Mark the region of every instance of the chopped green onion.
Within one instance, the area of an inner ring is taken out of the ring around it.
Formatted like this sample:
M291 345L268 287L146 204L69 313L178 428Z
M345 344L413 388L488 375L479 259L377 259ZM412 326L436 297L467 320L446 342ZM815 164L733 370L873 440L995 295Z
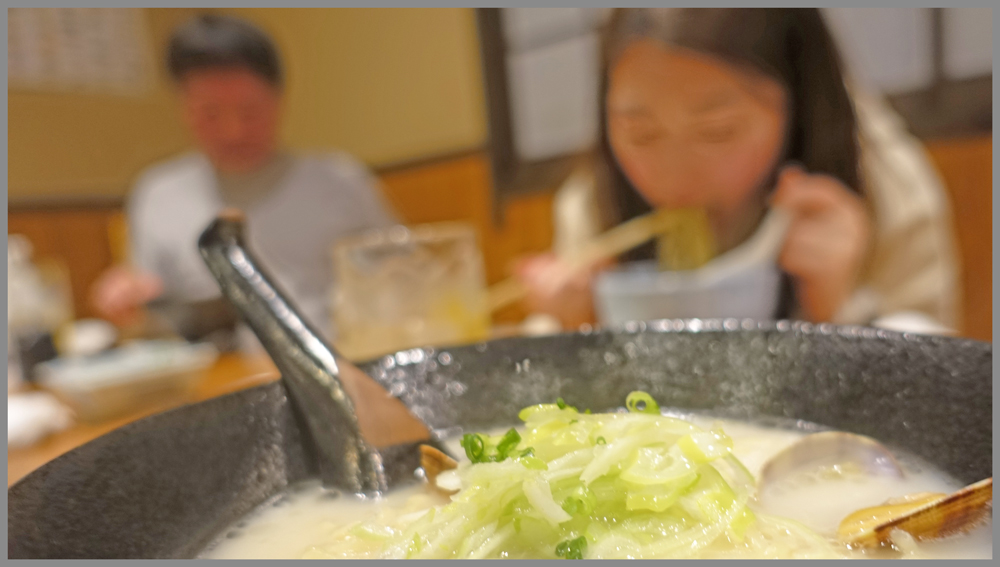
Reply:
M562 506L563 510L574 516L578 514L590 514L594 509L597 504L597 497L585 486L578 486L573 493L564 500Z
M568 405L562 397L556 399L556 407L561 410L569 409L575 412L578 411L576 407Z
M583 535L575 539L563 541L556 546L555 552L557 556L567 559L583 559L583 554L587 545L586 539Z
M513 428L508 430L497 445L497 456L499 461L506 459L510 451L514 449L521 440L519 433Z
M561 505L562 509L571 515L576 515L583 507L583 503L579 498L573 497L567 497Z
M471 462L476 463L483 462L483 458L485 449L485 443L481 435L477 434L464 434L460 444L465 450L467 456Z
M600 436L596 438L595 443L595 444L600 445L605 445L606 441L604 437Z
M482 463L496 463L504 461L510 458L518 458L533 457L534 449L529 447L519 452L516 447L521 441L521 437L515 428L510 428L499 440L495 437L488 440L482 434L465 434L460 443L470 461L475 464ZM544 466L544 461L539 462ZM491 444L495 441L496 445Z
M654 399L647 392L636 391L629 394L626 400L626 407L629 412L636 413L659 414L660 410L658 405Z

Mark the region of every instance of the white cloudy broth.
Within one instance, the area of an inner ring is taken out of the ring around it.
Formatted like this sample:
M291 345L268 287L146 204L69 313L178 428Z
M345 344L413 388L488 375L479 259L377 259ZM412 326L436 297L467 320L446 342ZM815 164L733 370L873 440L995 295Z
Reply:
M292 559L297 558L378 558L379 545L375 543L338 547L347 526L377 517L398 518L406 514L418 515L431 507L448 504L448 498L422 484L401 488L379 498L366 498L323 488L315 481L293 487L232 526L201 554L202 558ZM918 492L951 492L960 488L961 484L928 466L904 455L898 455L906 473L902 480L868 476L856 476L818 483L772 487L751 506L756 510L795 520L832 539L841 520L855 510L880 504L888 499ZM719 424L733 440L733 452L756 476L767 460L809 432L801 429L767 426L700 415L668 413L707 428ZM992 525L988 523L965 535L935 542L922 542L902 552L891 550L844 553L860 558L992 558ZM464 455L455 438L451 444L453 455Z

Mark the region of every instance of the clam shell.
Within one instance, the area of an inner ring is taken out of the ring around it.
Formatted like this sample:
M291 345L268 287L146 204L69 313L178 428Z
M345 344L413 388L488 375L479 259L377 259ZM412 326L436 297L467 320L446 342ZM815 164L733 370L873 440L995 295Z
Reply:
M899 529L919 540L935 539L968 531L983 521L992 507L992 477L966 487L950 495L925 493L911 496L909 501L886 504L861 510L852 514L843 520L838 530L839 539L854 547L876 547L890 542L892 531Z
M458 463L446 454L439 450L429 445L420 445L421 465L427 480L431 486L447 494L455 492L438 487L437 480L438 475L445 471L457 468Z
M771 458L763 467L760 474L759 485L762 489L797 474L819 471L825 468L839 467L837 468L858 467L860 471L868 474L900 478L904 476L903 470L891 452L885 446L871 438L851 433L832 431L808 435Z

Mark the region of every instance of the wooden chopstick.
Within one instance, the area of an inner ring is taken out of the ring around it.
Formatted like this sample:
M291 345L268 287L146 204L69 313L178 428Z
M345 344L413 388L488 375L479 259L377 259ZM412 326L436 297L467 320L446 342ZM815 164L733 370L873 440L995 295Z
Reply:
M693 213L689 210L677 210L661 209L621 224L607 231L586 244L580 251L563 259L568 265L570 270L579 270L605 259L610 258L636 247L658 236L666 234L674 234L671 243L672 256L681 257L680 248L684 244L676 235L678 230L690 230L694 227L696 250L694 260L687 260L685 264L705 263L711 256L711 248L710 241L700 234L707 233L707 225L701 221L690 221L692 214L705 215L700 211ZM491 313L526 297L527 290L517 278L508 278L488 288L488 307Z

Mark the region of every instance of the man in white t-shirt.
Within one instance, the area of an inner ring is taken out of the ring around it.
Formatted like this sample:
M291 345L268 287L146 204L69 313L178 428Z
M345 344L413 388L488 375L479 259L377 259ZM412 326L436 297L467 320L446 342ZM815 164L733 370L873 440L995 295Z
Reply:
M127 211L131 245L131 266L113 267L95 285L94 302L101 314L122 326L137 321L150 301L160 305L209 305L220 296L219 288L197 252L197 238L223 207L238 207L246 213L249 244L312 325L332 339L328 303L334 278L330 247L338 238L356 231L393 224L393 217L381 198L377 182L363 166L344 153L321 156L294 156L277 148L282 92L282 75L278 52L263 32L241 20L206 14L177 29L169 44L168 67L176 84L184 119L196 139L200 152L187 154L151 168L141 176L131 196Z

